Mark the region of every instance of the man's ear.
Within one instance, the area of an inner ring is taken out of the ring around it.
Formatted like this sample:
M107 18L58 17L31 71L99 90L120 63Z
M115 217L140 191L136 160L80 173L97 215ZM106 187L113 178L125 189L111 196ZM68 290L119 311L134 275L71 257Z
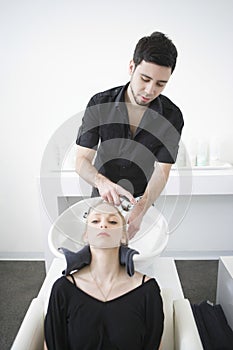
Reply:
M131 60L129 64L129 73L131 76L134 71L135 69L135 64L133 60Z

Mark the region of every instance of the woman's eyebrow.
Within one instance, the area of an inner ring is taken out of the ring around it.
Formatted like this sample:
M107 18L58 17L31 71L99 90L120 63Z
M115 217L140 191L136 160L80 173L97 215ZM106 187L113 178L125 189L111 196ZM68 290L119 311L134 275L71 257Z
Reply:
M108 213L110 214L107 213L105 214L109 217L113 217L112 216L118 217L120 215L113 213ZM93 215L98 216L102 215L104 213L93 213Z
M118 214L110 213L109 212L108 217L113 217L111 216L118 217Z

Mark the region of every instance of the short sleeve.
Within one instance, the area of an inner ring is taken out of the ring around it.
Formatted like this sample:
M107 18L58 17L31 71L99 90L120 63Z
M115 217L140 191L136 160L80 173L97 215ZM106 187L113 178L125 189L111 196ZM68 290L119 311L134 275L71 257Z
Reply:
M51 293L47 313L45 319L44 327L45 335L45 339L48 350L68 350L67 327L66 321L67 317L66 312L66 302L61 286L61 278L54 283Z
M157 161L163 163L167 163L172 164L176 162L176 160L179 148L179 144L184 124L183 116L181 112L176 106L172 108L165 108L165 115L160 122L165 125L163 132L160 136L162 136L160 140L162 145L160 147L156 155Z
M160 289L156 281L154 279L154 283L151 283L151 287L148 292L146 300L145 321L146 330L145 332L144 345L143 350L154 350L159 349L159 344L160 346L163 330L164 324L164 320L163 305L162 298L160 293Z
M168 138L163 145L161 145L157 152L156 157L157 161L161 163L175 164L179 148L179 142L178 138L176 143L173 142L172 144L171 139Z
M91 148L96 150L98 145L99 139L99 128L98 109L98 105L96 105L93 98L89 101L89 102L84 113L84 115L82 119L82 123L79 129L77 137L76 144L84 147Z

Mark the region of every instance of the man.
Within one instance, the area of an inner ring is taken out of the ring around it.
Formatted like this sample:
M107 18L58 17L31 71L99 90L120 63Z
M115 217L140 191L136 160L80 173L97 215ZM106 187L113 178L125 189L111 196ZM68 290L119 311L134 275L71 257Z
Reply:
M76 164L76 170L78 174L94 187L93 196L100 196L108 202L119 205L122 197L126 197L134 206L128 217L128 230L130 237L133 237L140 227L141 222L145 213L158 197L166 184L172 164L175 163L182 129L184 124L182 114L178 107L166 97L161 94L170 78L176 64L177 54L176 48L170 39L160 32L154 32L150 36L141 38L136 46L133 57L129 65L130 82L123 86L99 93L92 97L86 109L76 142L78 146ZM134 197L141 197L137 203ZM92 163L95 157L94 166Z

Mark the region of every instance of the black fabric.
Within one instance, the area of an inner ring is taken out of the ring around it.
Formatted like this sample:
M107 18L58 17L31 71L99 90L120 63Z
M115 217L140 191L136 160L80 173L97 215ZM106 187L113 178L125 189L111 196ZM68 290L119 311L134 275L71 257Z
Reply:
M81 146L98 150L94 165L98 171L112 181L116 183L124 179L124 187L131 192L133 187L133 194L135 197L143 194L154 169L155 160L162 163L175 163L178 151L178 146L182 130L184 124L182 114L178 107L164 95L161 95L154 100L146 110L140 123L134 135L131 134L127 109L124 100L124 94L129 84L115 88L97 94L92 97L87 106L77 138L76 143ZM131 184L127 189L127 183Z
M145 282L146 275L144 273L142 280L142 284L146 283Z
M63 275L67 275L71 273L72 271L79 270L84 267L90 264L91 262L91 254L89 245L87 245L77 252L73 252L63 247L59 248L60 252L61 250L65 256L67 265L65 270L63 271Z
M59 248L59 250L61 250L65 256L67 265L65 270L63 271L63 275L68 275L73 271L79 270L88 265L91 263L91 253L89 245L87 245L77 252L73 252L65 248ZM121 265L126 267L126 272L127 272L129 276L133 276L134 272L134 265L133 258L134 254L139 254L139 252L126 246L120 246L119 251L119 261Z
M191 305L197 326L203 346L204 350L233 350L233 332L228 324L221 305L212 305L206 301L204 301L198 305L195 304Z
M51 294L47 314L45 320L45 338L49 350L127 350L131 349L136 350L158 350L163 330L163 324L164 318L162 301L158 284L154 279L150 279L136 288L116 298L106 302L103 302L91 296L76 286L64 276L54 283Z
M74 274L70 274L67 276L70 276L72 280L74 285L77 287L75 279L73 275Z

